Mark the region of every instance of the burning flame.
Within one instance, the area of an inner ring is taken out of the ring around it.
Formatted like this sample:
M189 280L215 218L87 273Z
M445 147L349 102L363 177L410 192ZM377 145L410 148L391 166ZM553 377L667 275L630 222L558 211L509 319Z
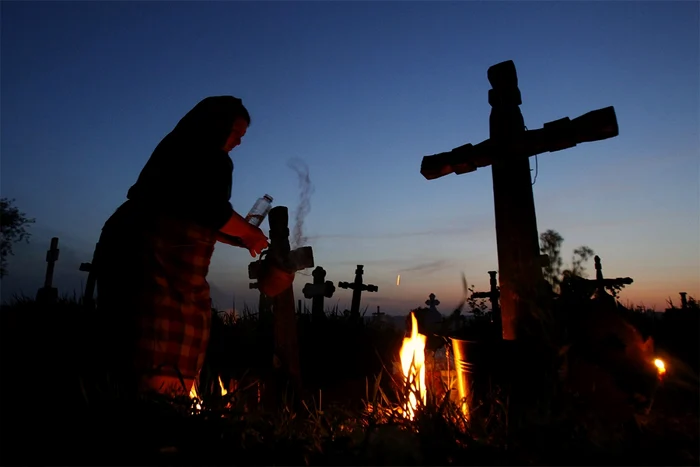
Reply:
M408 397L409 401L408 407L405 408L405 413L409 419L413 419L417 405L416 392L419 393L423 404L426 404L427 392L425 385L425 352L426 336L418 333L417 319L412 311L411 316L412 325L410 337L405 337L400 351L400 357L404 379L409 383L410 392Z
M654 364L656 367L658 371L659 376L663 375L666 371L665 363L660 359L658 359L658 358L654 360Z
M202 410L201 399L198 394L195 383L194 385L193 383L189 396L195 402L195 406L196 410ZM219 375L218 380L221 391L221 395L224 396L228 394L227 390L224 385Z

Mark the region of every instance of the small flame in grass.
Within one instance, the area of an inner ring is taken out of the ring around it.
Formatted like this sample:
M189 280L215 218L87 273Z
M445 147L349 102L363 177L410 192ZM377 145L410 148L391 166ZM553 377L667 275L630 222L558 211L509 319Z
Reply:
M228 394L228 392L225 388L221 379L219 375L218 380L221 391L221 395L224 396Z
M202 408L202 402L199 396L196 388L196 384L193 384L189 395L190 399L192 399L195 404L195 409L199 412ZM219 375L218 380L221 391L221 395L224 396L228 394L228 390L224 386Z
M660 359L659 360L658 358L654 360L654 365L656 366L659 376L662 376L666 371L665 363Z
M426 336L418 333L418 326L415 314L411 311L411 319L412 325L410 337L405 337L400 351L400 358L402 367L403 375L408 384L410 392L408 396L408 407L406 407L404 412L409 419L413 420L417 404L416 393L420 394L423 404L426 404L427 392L425 385L425 352Z
M192 399L195 405L195 409L198 411L202 410L201 402L194 383L193 384L190 393L189 397Z

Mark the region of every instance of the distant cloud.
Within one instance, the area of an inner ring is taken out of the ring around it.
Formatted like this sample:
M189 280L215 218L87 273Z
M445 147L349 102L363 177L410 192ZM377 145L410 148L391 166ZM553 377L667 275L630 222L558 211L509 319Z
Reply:
M450 267L454 266L454 261L446 258L434 260L426 262L419 262L416 264L417 260L409 258L387 258L383 259L366 260L358 262L354 261L327 261L326 264L341 265L354 265L361 264L364 266L380 267L393 269L398 273L419 272L428 274L434 272Z
M398 271L399 273L412 272L420 272L424 274L429 274L450 267L454 265L453 261L445 259L440 259L438 260L422 263L416 265L401 269Z
M310 240L329 239L394 239L425 236L456 235L465 235L479 233L486 231L493 231L493 227L489 224L488 226L470 227L461 227L439 228L409 232L397 232L373 234L372 233L362 234L324 234L310 235L306 238Z

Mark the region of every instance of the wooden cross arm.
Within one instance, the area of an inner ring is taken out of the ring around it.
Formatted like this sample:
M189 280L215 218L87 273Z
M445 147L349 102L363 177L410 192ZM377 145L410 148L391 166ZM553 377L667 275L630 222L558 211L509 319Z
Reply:
M309 268L314 266L313 248L309 246L304 246L291 251L284 258L276 261L284 267L292 272L294 272ZM262 261L267 261L267 257L261 261L257 260L248 264L248 275L249 279L258 279Z
M331 298L333 295L335 291L335 287L332 281L326 281L324 285L324 296L327 298Z
M373 292L378 292L378 286L374 285L367 285L362 287L364 291Z
M458 174L468 173L487 166L502 157L527 157L546 152L553 152L573 147L580 143L603 140L617 136L619 132L614 107L610 106L590 112L572 120L567 117L544 124L543 128L521 132L519 137L503 141L486 140L476 145L466 144L447 152L423 157L421 164L421 173L426 179L431 180L453 173Z
M342 281L338 283L338 287L340 288L347 289L353 289L354 291L354 283L350 283L345 281Z

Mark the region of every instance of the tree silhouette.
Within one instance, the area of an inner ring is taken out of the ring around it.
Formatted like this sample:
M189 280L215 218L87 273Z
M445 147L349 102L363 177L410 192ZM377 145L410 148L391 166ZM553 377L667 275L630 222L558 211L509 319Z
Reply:
M561 248L564 238L556 230L548 229L540 235L540 249L542 253L548 255L549 259L549 263L543 267L543 276L550 284L556 293L561 293L561 288L565 283L570 285L578 278L586 278L586 273L585 263L596 254L590 247L584 245L574 249L571 262L571 267L563 270L562 271L563 263L561 252Z
M29 219L13 205L15 199L2 198L0 201L0 278L8 275L7 262L7 257L13 254L13 245L18 242L23 240L28 243L31 234L26 230L25 226L35 222L35 219Z
M558 291L561 280L561 271L563 263L561 255L561 246L563 242L563 238L556 230L548 229L540 235L540 248L541 252L549 257L548 264L543 267L543 274L544 278L552 287L553 291Z
M572 267L568 272L572 275L585 278L586 276L586 272L584 264L591 258L595 255L594 251L590 247L586 246L581 246L573 251L572 262Z

